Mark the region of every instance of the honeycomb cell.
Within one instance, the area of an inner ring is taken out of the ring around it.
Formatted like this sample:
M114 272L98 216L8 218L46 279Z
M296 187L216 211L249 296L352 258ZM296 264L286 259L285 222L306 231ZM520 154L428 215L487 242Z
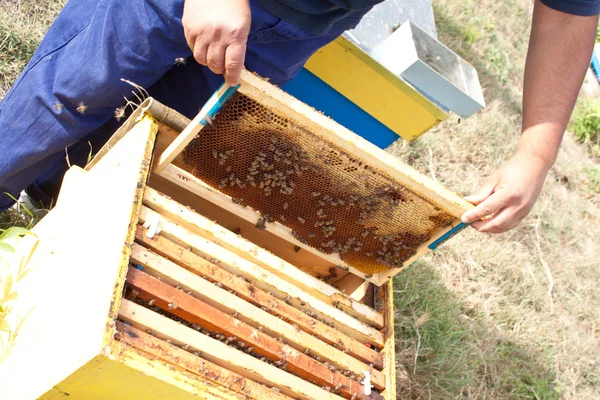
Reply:
M276 221L290 228L299 240L325 253L338 253L346 263L367 274L379 273L388 269L402 266L432 234L453 221L454 217L438 209L430 200L407 189L392 177L370 165L357 154L348 154L333 143L323 139L326 135L318 135L288 118L271 110L238 92L227 104L211 125L204 128L201 134L188 145L184 152L184 162L191 166L193 174L215 188L261 213L267 222Z

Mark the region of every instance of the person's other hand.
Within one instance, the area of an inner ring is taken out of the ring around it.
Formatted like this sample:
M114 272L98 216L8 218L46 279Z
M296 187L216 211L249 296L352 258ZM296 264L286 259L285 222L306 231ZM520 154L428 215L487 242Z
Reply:
M239 83L240 75L244 65L246 48L251 22L251 12L248 0L185 0L184 9L182 20L185 37L195 59L199 64L207 66L213 72L217 74L223 74L226 82L233 87Z
M531 210L539 195L549 169L548 163L538 157L527 154L517 152L513 157L506 161L504 165L490 177L486 181L476 194L464 198L477 206L463 214L462 221L466 223L471 223L474 228L481 232L492 233L500 233L508 231L520 223Z

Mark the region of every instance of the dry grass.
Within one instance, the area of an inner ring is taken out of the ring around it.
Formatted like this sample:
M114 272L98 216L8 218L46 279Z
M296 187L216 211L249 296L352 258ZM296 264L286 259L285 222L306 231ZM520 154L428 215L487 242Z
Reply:
M400 369L399 392L400 398L545 399L591 399L600 397L600 295L598 291L600 271L600 168L569 135L537 205L521 226L505 235L489 236L468 231L458 236L396 279L398 355ZM472 63L478 70L488 104L486 110L460 124L454 116L413 144L400 143L392 149L399 157L458 192L470 193L512 153L519 135L521 85L531 6L529 0L511 0L500 2L489 0L433 0L440 39ZM63 1L0 0L0 98L5 93L27 61ZM19 216L4 214L12 225Z
M591 399L600 397L600 292L600 218L599 169L584 148L567 135L558 160L532 213L519 227L504 235L492 236L469 231L458 236L396 280L399 344L398 360L406 369L406 376L399 383L399 395L404 398L541 398ZM440 39L477 67L488 104L483 112L459 123L456 117L451 118L413 144L399 143L391 151L421 171L459 192L470 193L513 152L520 132L520 93L532 3L524 0L507 1L433 0ZM417 329L414 321L425 312L431 313L429 321Z
M0 99L4 96L35 50L39 42L66 0L48 0L44 1L28 0L0 0Z

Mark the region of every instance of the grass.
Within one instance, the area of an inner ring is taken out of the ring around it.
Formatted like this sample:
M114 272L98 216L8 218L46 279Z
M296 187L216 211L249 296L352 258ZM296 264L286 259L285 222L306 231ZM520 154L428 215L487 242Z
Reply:
M577 103L571 121L569 129L578 141L586 145L593 156L600 159L600 100L596 98L580 98Z
M546 399L600 399L600 338L598 332L600 317L600 295L597 290L600 273L600 166L575 135L567 133L556 165L552 169L537 205L519 227L504 235L484 235L471 230L456 237L396 279L396 298L398 346L398 364L404 367L398 382L399 398ZM533 3L525 0L505 1L433 0L439 39L476 67L488 105L485 110L464 121L452 117L413 143L398 143L390 150L412 166L460 193L469 194L513 153L520 133L522 79ZM428 321L417 329L416 320L425 313L430 313Z
M401 350L398 354L398 362L411 370L410 375L424 377L417 379L401 380L399 390L402 398L452 398L458 396L476 398L492 398L501 393L506 397L517 398L531 398L558 399L558 392L554 385L555 374L544 364L540 362L531 351L515 342L512 337L504 337L486 318L482 311L472 307L443 285L441 277L436 270L426 263L418 263L395 280L396 307L398 322L396 328Z
M600 399L600 295L598 288L600 269L600 167L588 150L574 135L567 135L558 159L534 210L519 227L504 235L490 236L466 230L395 279L398 346L398 397L405 399L557 399ZM478 71L488 105L485 110L464 121L453 116L414 143L399 142L390 150L404 161L456 191L465 194L470 193L513 152L520 133L521 89L531 7L530 0L433 0L439 39L474 65ZM61 6L63 1L0 0L0 98L7 91ZM13 211L2 215L0 225L10 226L28 221L22 213Z
M27 0L0 0L0 99L4 96L18 75L25 66L51 23L64 4L67 0L47 0L43 1Z

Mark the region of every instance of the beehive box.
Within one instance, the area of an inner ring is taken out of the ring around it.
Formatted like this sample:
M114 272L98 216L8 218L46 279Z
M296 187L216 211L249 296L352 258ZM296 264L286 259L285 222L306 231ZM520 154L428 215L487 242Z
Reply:
M385 265L381 273L369 269L378 263L360 261L353 265L345 253L316 248L305 223L317 228L336 226L332 239L355 233L355 220L342 225L344 213L334 213L346 206L349 219L355 219L352 209L371 204L380 218L392 215L375 204L382 200L397 207L421 201L433 216L425 226L432 232L420 239L425 244L447 231L462 210L460 199L439 188L413 198L411 188L433 185L421 176L399 174L397 161L378 154L322 116L289 98L259 79L246 73L240 91L219 117L186 150L159 174L152 173L152 160L158 158L188 121L150 99L140 106L86 170L72 168L67 174L56 206L35 228L38 244L28 265L28 275L15 287L19 294L11 316L19 329L16 343L0 367L0 383L6 399L193 399L340 399L395 398L393 294L389 275L402 268L423 249L411 243L410 255L403 254L402 265ZM289 166L288 180L280 178L265 197L266 180L253 186L250 181L278 173L277 162ZM266 121L259 121L258 132L240 127L256 122L255 117L275 121L280 127L262 135ZM325 173L337 178L348 172L348 186L316 180ZM314 200L335 223L320 225ZM328 146L323 158L310 156L312 150ZM361 201L370 189L378 196L373 203ZM260 173L238 178L254 165ZM269 152L257 164L254 152ZM278 119L268 110L274 110L288 119ZM269 218L270 206L280 211ZM310 141L300 137L318 132ZM326 131L332 135L329 142L323 140ZM370 216L360 216L359 227ZM249 121L238 113L250 113ZM371 249L364 243L360 253ZM389 191L376 192L381 185ZM226 136L227 128L237 132ZM404 189L397 184L400 175Z

